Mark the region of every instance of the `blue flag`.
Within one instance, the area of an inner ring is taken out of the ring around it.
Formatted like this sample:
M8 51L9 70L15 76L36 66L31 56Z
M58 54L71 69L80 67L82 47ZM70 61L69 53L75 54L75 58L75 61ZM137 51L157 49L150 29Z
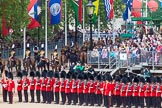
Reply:
M124 13L123 14L123 20L125 20L129 19L130 15L129 13L131 12L132 8L132 4L133 0L124 0L123 2L125 3L126 7L126 9Z
M50 0L49 4L50 16L50 23L51 25L58 24L60 23L62 14L62 4L61 0Z

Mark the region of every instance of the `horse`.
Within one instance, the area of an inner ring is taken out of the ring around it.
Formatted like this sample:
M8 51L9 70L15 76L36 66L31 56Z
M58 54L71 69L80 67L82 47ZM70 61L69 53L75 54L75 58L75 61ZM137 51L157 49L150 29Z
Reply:
M61 65L64 66L68 63L69 54L68 50L68 46L67 48L66 46L61 49L60 62Z
M0 59L0 66L1 74L5 68L5 60L1 58Z
M87 63L87 46L85 44L80 50L80 57L79 55L81 63L84 63L82 64Z
M53 58L53 55L51 55L51 58L50 65L53 71L60 71L61 69L60 60L57 58Z
M14 67L15 67L16 71L17 72L21 70L21 60L20 60L17 58L11 59L13 58L9 59L8 58L7 65L8 69L11 73Z
M35 60L32 58L26 58L23 60L23 64L24 70L28 71L31 70L36 70L35 67Z
M40 71L40 68L42 72L42 70L46 70L46 67L49 72L49 70L50 66L49 68L50 64L50 60L47 58L41 58L37 65L38 70Z

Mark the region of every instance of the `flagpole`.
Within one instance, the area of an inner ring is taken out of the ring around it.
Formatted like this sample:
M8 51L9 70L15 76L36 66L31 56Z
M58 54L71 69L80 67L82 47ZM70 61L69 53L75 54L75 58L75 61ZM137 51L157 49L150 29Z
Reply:
M98 15L98 38L100 38L100 15Z
M26 27L24 27L24 31L23 29L24 32L23 33L24 37L23 35L24 39L23 38L24 41L24 55L23 55L25 59L25 57L26 45Z
M67 46L67 0L65 0L65 46Z
M85 41L85 14L84 16L85 13L85 9L83 4L83 44Z
M45 56L47 59L47 4L48 0L45 0Z
M148 2L147 4L148 0L146 0L146 7L145 5L146 9L146 18L147 16L147 8ZM147 20L146 22L146 35L147 33Z

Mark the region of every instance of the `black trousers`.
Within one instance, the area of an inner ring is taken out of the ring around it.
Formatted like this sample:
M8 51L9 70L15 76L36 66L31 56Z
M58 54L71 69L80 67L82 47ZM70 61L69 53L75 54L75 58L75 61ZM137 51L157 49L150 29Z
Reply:
M34 102L34 90L30 90L31 100L31 102Z
M78 96L79 101L79 105L82 105L84 103L83 98L84 100L84 96L83 93L79 93Z
M102 103L102 94L96 94L96 103L99 107Z
M76 105L77 101L78 101L77 94L78 93L71 93L72 95L72 100L74 105Z
M109 96L105 96L104 94L104 105L106 108L110 108L111 102L111 97Z
M37 102L40 103L40 90L36 90L36 92Z
M153 98L151 99L152 107L155 108L156 108L156 97L154 96L150 98Z
M144 108L144 97L139 97L139 100L140 108Z
M150 97L145 97L146 103L146 108L150 108Z
M46 91L42 91L42 96L43 102L44 104L47 100L46 95Z
M19 102L22 102L22 91L18 91L18 96Z
M134 101L135 108L138 108L139 104L139 97L137 96L135 96L133 97Z
M54 101L54 93L52 89L51 94L51 101Z
M88 104L88 98L89 94L87 93L82 94L84 95L84 102L87 107Z
M24 94L25 102L28 102L28 94L27 90L24 90Z
M59 92L54 92L55 94L55 100L56 104L59 104Z
M124 108L126 108L127 101L126 96L122 96L121 98L122 102Z
M121 105L122 104L120 95L116 95L114 96L115 104L117 104L117 107L120 107Z
M132 96L127 96L126 98L126 102L128 106L128 108L131 108L132 100L131 101L132 97L131 99Z
M156 104L155 108L161 108L161 97L156 97L156 102L155 100Z
M71 103L72 97L71 93L66 93L66 96L68 100L68 104L70 105Z
M9 100L9 104L12 104L13 102L13 93L12 92L8 92Z
M115 105L115 96L113 94L111 97L111 106Z
M50 104L51 104L52 100L51 98L52 92L50 91L46 91L46 95L47 103Z
M61 92L61 94L62 104L65 104L66 100L66 97L65 92Z
M8 91L7 90L3 90L3 102L7 102L7 93Z

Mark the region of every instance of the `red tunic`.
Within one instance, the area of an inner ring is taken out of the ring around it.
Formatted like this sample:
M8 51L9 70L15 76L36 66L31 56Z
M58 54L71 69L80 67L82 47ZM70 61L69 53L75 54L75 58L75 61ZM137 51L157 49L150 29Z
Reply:
M15 84L13 80L8 80L8 92L12 92L15 87Z
M79 80L78 83L77 88L77 92L78 94L83 93L84 83L84 82Z
M29 79L27 78L25 79L23 79L23 90L28 90L28 86L30 85Z
M133 84L133 96L138 96L138 91L139 93L138 89L138 85L137 84Z
M156 97L161 97L162 89L162 85L159 84L159 86L157 83L156 88Z
M53 81L49 79L48 78L46 85L46 91L52 91L53 85Z
M1 80L2 86L3 91L4 90L8 90L7 79L5 82L4 79Z
M45 78L41 79L42 83L41 84L41 91L46 91L46 89L47 79L43 79Z
M41 90L42 79L41 81L41 79L37 79L36 81L36 85L34 86L36 86L36 90Z
M120 90L121 84L118 82L116 82L115 85L113 92L115 92L112 94L116 95L120 95Z
M126 87L126 96L132 96L133 90L133 86L129 84L127 84Z
M121 84L120 87L120 96L125 97L126 95L126 84Z
M97 82L95 93L96 94L102 94L103 88L103 82Z
M71 80L71 93L76 93L77 91L77 87L78 81L74 80Z
M36 80L34 79L32 80L30 80L30 90L35 90Z
M23 82L24 81L20 80L18 81L17 82L17 91L21 91L22 90Z
M55 80L54 87L54 92L59 92L60 89L60 85L61 83L58 79L56 82Z
M71 93L71 81L67 80L65 80L65 86L66 84L65 89L65 93Z
M107 96L111 96L112 94L113 89L114 89L111 83L105 83L104 86L104 95Z
M115 87L115 83L112 83L111 86L113 88L111 94L114 95L115 95L113 91Z
M59 83L61 83L60 86L60 92L65 92L66 80L64 80Z
M149 97L151 94L151 86L147 84L145 84L144 87L145 92L144 95L145 97Z
M86 94L88 93L89 87L88 89L88 84L89 83L85 82L83 84L84 88L83 86L83 93Z
M142 83L138 85L138 96L140 97L144 97L145 90L144 89L144 83L143 85Z
M95 89L95 83L94 83L91 81L89 81L87 87L88 85L88 90L89 88L88 93L94 93Z
M155 84L151 84L151 96L154 97L156 96L156 85Z

